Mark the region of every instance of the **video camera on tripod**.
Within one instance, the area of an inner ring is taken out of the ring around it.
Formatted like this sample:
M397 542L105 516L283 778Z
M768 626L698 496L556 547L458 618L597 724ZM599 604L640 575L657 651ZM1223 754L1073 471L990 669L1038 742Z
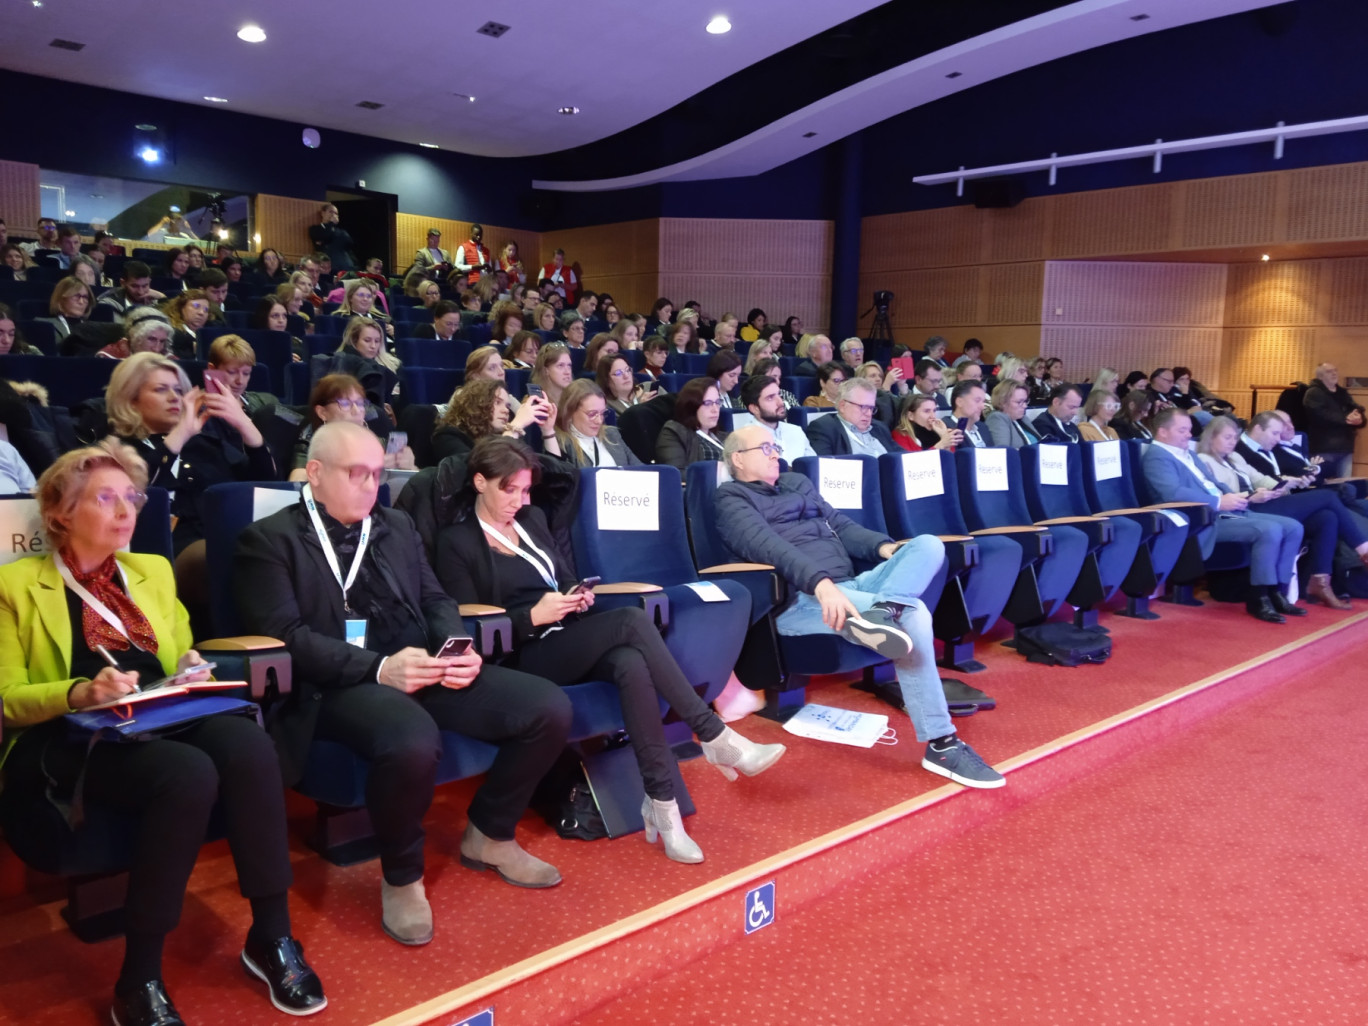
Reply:
M886 290L876 290L873 294L873 305L866 315L871 311L875 314L870 329L870 339L876 339L881 338L893 341L893 334L889 317L890 304L895 297L894 291Z

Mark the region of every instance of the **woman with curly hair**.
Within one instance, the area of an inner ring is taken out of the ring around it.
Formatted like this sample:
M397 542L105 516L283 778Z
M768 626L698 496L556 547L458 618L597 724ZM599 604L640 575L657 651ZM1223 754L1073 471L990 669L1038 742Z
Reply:
M497 435L520 437L533 425L550 423L555 414L555 406L542 397L530 396L510 419L508 394L502 382L491 378L479 378L460 386L453 392L445 412L439 419L433 432L432 447L434 460L439 461L449 456L466 457L480 438Z
M200 289L191 289L180 293L165 302L162 306L174 329L171 345L171 354L178 360L193 360L197 358L197 336L209 319L210 305L208 295Z

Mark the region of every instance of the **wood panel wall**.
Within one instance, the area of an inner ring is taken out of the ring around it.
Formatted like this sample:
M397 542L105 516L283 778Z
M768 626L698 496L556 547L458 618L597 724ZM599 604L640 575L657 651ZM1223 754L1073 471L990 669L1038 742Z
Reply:
M301 199L259 194L255 198L255 207L253 219L255 234L260 236L260 245L255 249L273 248L280 252L285 260L293 264L313 249L308 234L309 227L317 222L321 202L316 199Z
M39 165L0 160L0 217L4 218L9 234L13 238L37 238L37 222L40 214Z
M442 248L454 254L457 247L469 239L470 226L476 222L427 217L420 215L397 213L395 229L395 246L396 266L388 271L391 275L400 276L412 262L415 253L425 245L428 230L434 227L442 232ZM540 244L540 233L506 228L481 222L483 230L483 241L496 261L509 241L515 242L527 272L529 283L535 282Z
M585 287L596 292L609 291L622 311L649 314L655 299L661 294L659 286L661 237L661 222L656 219L641 220L543 233L540 237L540 264L550 263L557 248L564 249L567 264L579 266L579 272Z
M830 284L834 223L811 220L705 219L666 218L661 220L659 245L660 293L679 305L696 298L711 318L730 311L743 321L751 308L762 308L772 322L797 315L809 331L826 331L830 320Z

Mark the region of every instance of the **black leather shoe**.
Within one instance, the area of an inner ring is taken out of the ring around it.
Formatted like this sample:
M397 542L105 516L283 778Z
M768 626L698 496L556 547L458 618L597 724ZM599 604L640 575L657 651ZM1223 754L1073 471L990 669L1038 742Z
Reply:
M164 983L160 980L154 980L123 994L116 992L111 1014L114 1026L184 1026L183 1021L166 993Z
M327 1003L320 980L304 960L302 945L291 936L282 937L268 945L254 944L250 935L240 957L246 972L268 983L271 1003L280 1011L297 1016L310 1015L323 1010Z
M1246 609L1250 615L1264 622L1282 624L1286 622L1285 617L1276 611L1270 598L1265 594L1258 597L1247 600Z
M1290 602L1279 588L1270 588L1270 601L1274 611L1284 616L1295 616L1299 617L1307 615L1307 610Z

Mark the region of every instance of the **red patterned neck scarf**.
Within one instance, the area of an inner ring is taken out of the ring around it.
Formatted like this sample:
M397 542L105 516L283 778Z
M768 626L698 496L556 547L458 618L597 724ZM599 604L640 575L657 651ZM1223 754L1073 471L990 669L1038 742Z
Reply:
M115 556L111 554L106 560L92 570L85 573L79 569L77 561L69 549L63 548L59 553L75 580L106 606L123 625L128 635L127 639L109 624L86 602L82 602L82 630L87 647L94 651L97 645L102 645L111 650L128 650L130 639L138 648L155 655L159 645L147 618L116 582L117 568Z

